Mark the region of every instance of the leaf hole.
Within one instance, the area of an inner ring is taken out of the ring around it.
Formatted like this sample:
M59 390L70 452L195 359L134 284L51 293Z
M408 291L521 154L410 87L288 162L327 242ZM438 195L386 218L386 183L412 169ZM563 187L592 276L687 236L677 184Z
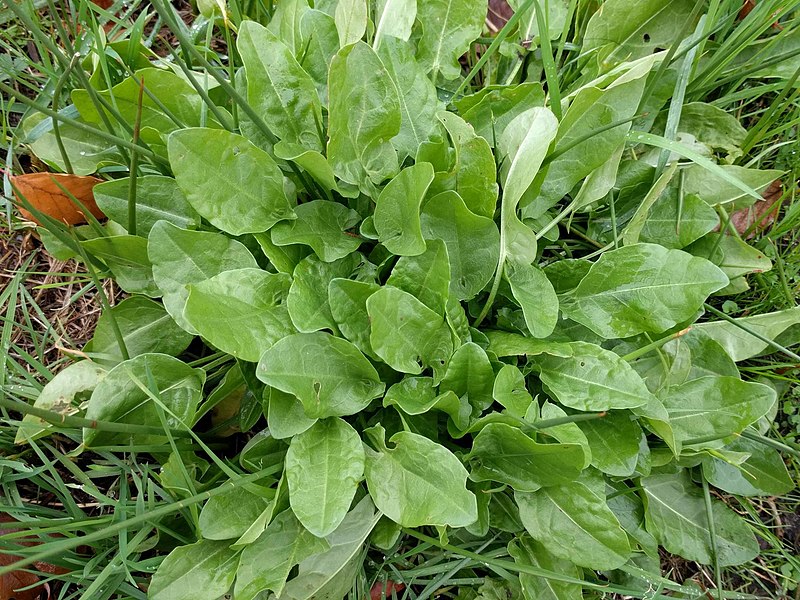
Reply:
M580 367L585 367L585 363L584 361L580 361Z
M240 154L240 149L238 146L234 146L232 150L233 154L236 155Z
M459 285L463 288L467 286L467 281L466 277L462 276L458 278L458 281Z
M643 40L645 43L649 43L651 39L651 36L647 33L646 32L643 36Z

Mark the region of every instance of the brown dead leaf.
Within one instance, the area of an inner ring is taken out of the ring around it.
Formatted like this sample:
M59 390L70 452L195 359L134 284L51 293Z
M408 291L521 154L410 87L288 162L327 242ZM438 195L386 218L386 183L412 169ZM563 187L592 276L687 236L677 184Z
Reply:
M762 199L755 202L752 206L732 212L730 221L732 225L741 236L748 232L747 239L754 237L757 232L764 230L775 221L779 208L779 201L782 195L782 184L781 180L776 180L762 193Z
M497 33L502 29L514 13L506 0L489 0L486 21L487 26L492 33Z
M103 214L94 202L92 188L103 180L93 177L65 174L43 173L33 173L10 177L11 182L15 188L15 194L18 200L22 202L21 196L37 210L68 225L77 225L87 221L85 216L68 195L63 192L59 185L75 197L97 218L104 218ZM19 210L25 218L38 223L35 217L31 213L20 206Z
M757 0L744 0L742 7L738 15L739 20L745 19L755 8L757 4ZM774 29L781 30L783 29L779 22L777 20L772 26ZM777 14L777 10L775 14Z
M746 18L749 14L756 6L756 0L745 0L740 11L738 16L740 20Z
M37 600L50 598L50 587L46 582L39 584L40 579L36 574L23 570L15 570L0 577L0 600ZM32 566L43 573L56 574L66 574L69 570L49 563L37 562ZM21 557L0 552L0 566L4 567L12 564ZM42 543L38 540L19 538L16 542L22 546L33 546ZM16 532L21 530L13 525L0 528L0 535ZM13 523L18 522L8 514L1 514L0 523Z

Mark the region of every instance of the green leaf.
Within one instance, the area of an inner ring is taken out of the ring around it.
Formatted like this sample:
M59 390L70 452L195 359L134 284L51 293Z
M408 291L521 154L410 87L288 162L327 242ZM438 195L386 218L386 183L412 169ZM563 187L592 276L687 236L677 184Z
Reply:
M325 539L331 548L321 554L314 555L300 563L297 577L288 582L281 595L281 600L337 600L345 597L352 588L363 562L365 542L381 516L375 509L369 497L365 497L347 515L337 530Z
M636 116L649 70L648 66L634 68L603 89L595 86L588 86L577 92L558 127L553 153L559 153L550 162L546 170L540 171L532 190L537 196L523 201L523 206L528 208L531 217L540 215L553 206L577 184L594 171L602 167L624 142L631 126L629 122L596 134L599 124L607 125Z
M248 471L254 473L277 466L283 465L284 460L286 453L286 445L275 437L270 429L265 429L252 436L239 454L239 464Z
M97 323L94 335L84 351L99 355L97 359L115 364L123 359L113 328L112 319L120 330L130 358L147 353L158 353L176 356L181 354L191 342L192 336L181 329L160 304L140 296L133 296L112 307L109 311L104 311Z
M704 175L709 179L713 178L724 182L743 193L747 200L747 206L763 198L759 193L733 174L708 158L691 146L653 134L638 131L630 133L629 138L635 142L642 143L673 152L690 160L705 171ZM694 189L689 189L684 185L684 192L696 193ZM698 194L710 204L717 204L705 198L703 194Z
M583 468L589 467L592 462L592 451L586 435L576 423L572 423L567 422L559 425L550 426L545 429L541 430L542 434L552 437L562 444L575 444L580 445L583 450L584 457ZM552 419L559 419L567 417L567 413L559 406L550 402L545 402L541 405L539 418L544 421Z
M537 243L534 233L518 219L517 210L520 199L534 180L550 145L556 136L559 126L557 119L549 109L541 107L535 107L517 116L503 132L499 144L508 166L503 172L503 196L501 212L501 253L497 271L501 271L507 258L525 264L531 264L536 258Z
M735 209L744 208L753 204L756 200L752 195L741 189L741 185L734 185L735 180L759 193L764 192L771 183L783 175L783 171L772 169L750 169L736 165L719 165L720 172L711 172L699 165L694 165L686 169L686 176L684 180L684 194L696 194L712 206L722 205L731 206Z
M663 389L657 394L669 414L669 420L677 439L684 443L699 438L723 438L742 431L746 426L754 422L767 413L776 401L776 393L771 387L757 383L743 381L735 377L725 376L708 376L692 380L684 384Z
M629 542L616 517L606 504L605 483L600 476L587 475L579 480L559 486L547 487L532 493L515 493L515 498L519 507L521 519L528 533L545 547L550 554L583 567L599 570L609 570L618 568L626 562L630 554Z
M374 186L397 174L399 169L397 155L390 140L399 133L401 120L398 92L381 61L372 49L362 41L341 49L331 62L329 80L329 139L327 151L328 160L337 176L346 182L356 185L367 195L374 195Z
M367 309L367 299L373 294L380 289L379 285L372 283L339 278L331 280L328 288L331 313L342 335L351 342L366 355L375 357L370 342L371 324Z
M74 174L86 176L96 173L100 165L108 163L119 164L122 160L116 147L111 145L106 139L67 123L60 123L59 134L65 151L69 157ZM60 171L66 171L66 166L53 129L52 119L41 113L33 112L22 122L17 134L24 134L24 140L36 156L43 161L54 166ZM81 123L87 124L80 119L76 119Z
M82 402L90 397L91 393L98 384L106 375L106 370L88 359L69 365L57 373L41 390L35 400L33 406L37 408L44 409L57 414L70 415L78 413ZM18 427L14 443L19 444L29 440L35 440L44 436L53 425L33 415L25 415Z
M425 241L426 249L421 255L401 257L393 268L387 283L413 295L436 313L445 314L449 297L450 271L447 249L444 242L438 238Z
M461 196L469 210L475 214L489 218L494 218L499 188L496 182L496 163L489 144L487 140L476 135L471 125L453 113L441 112L437 115L449 133L455 153L455 163L449 172L439 184L453 189Z
M148 597L154 600L214 600L227 593L235 578L239 561L239 553L229 548L229 541L220 541L202 540L197 543L176 548L165 558L152 578L148 591Z
M443 368L452 353L452 342L450 334L442 316L434 312L410 294L394 287L387 286L374 293L367 299L366 304L371 326L370 343L375 353L395 370L412 374L420 374L425 367Z
M378 425L365 431L379 451L367 450L366 479L370 494L379 511L404 527L414 527L426 525L461 527L469 525L477 519L477 508L475 496L466 488L467 472L456 456L442 446L420 435L404 431L395 434L389 441L395 445L391 449L386 446L384 428Z
M734 319L734 323L726 321L715 321L698 324L694 326L719 343L731 357L734 361L738 362L759 355L770 347L768 343L741 328L740 325L768 339L781 341L786 345L797 343L798 337L796 331L800 322L800 307L794 307L787 310ZM787 336L787 340L781 340L782 335Z
M215 227L233 235L266 231L280 220L294 218L294 213L284 191L282 172L271 157L244 137L226 131L203 128L187 128L175 132L168 137L170 162L178 184L190 204Z
M202 98L187 80L168 69L151 68L137 70L138 82L129 76L110 90L104 90L98 93L130 124L136 122L140 107L140 82L143 81L147 92L141 95L141 114L140 123L142 128L150 128L163 135L181 127L196 127L201 125L204 106ZM101 125L104 121L87 90L78 89L72 91L72 98L82 117L89 122ZM220 127L213 119L209 119L211 126ZM172 118L162 109L167 108ZM172 117L177 118L181 125L177 124Z
M509 553L519 565L531 566L557 573L576 579L580 579L583 571L569 560L560 559L551 554L542 544L526 535L511 541L508 546ZM544 577L539 577L525 573L520 573L519 577L525 600L579 600L583 597L580 584L566 583Z
M417 18L422 27L422 36L419 42L417 58L426 71L432 71L431 80L436 81L439 73L448 81L457 78L461 72L458 59L467 52L470 45L481 33L487 12L487 0L428 0L418 3Z
M324 190L336 190L343 194L336 182L335 176L331 167L327 159L322 153L315 150L309 150L297 144L291 144L281 139L273 148L274 155L281 159L293 162L299 166L312 177L315 181L321 185Z
M685 103L681 110L678 131L688 133L701 142L714 149L723 150L735 157L741 155L741 148L747 136L747 131L739 122L735 116L716 106L702 102Z
M295 51L295 56L301 56L303 67L313 79L323 104L327 104L328 70L332 59L339 49L338 33L334 19L320 10L308 9L302 15L299 26L301 52Z
M742 185L759 193L764 192L771 183L782 176L784 172L777 170L764 170L724 164L718 166L718 171L712 172L699 165L693 165L685 170L684 193L689 194L696 194L711 206L723 205L731 206L735 209L742 208L752 205L756 200L750 193L742 189Z
M284 274L274 274L258 269L247 268L223 272L207 280L188 285L189 292L183 316L195 330L217 348L237 358L251 362L257 362L263 353L276 342L295 332L286 304L291 278Z
M143 354L118 364L96 386L88 403L86 411L86 419L151 426L158 428L162 427L159 412L163 413L166 424L172 429L184 429L192 425L205 381L205 371L194 369L178 359L162 354ZM128 443L132 439L141 444L164 442L164 436L151 434L128 434L85 428L83 432L83 441L86 446ZM164 408L159 407L144 390L140 389L139 384L143 385L159 398Z
M234 592L237 600L252 600L260 596L260 592L271 591L278 595L282 592L293 567L312 556L317 555L330 549L328 541L316 537L304 529L292 512L287 510L278 515L256 541L244 549L237 574Z
M409 40L416 16L417 8L416 0L377 0L374 19L375 23L375 30L373 46L378 51L386 35L390 39Z
M346 516L364 473L365 455L361 439L355 430L343 420L336 418L319 420L309 429L293 437L286 458L286 475L289 488L291 507L298 519L308 531L318 537L325 537L334 531Z
M730 280L752 272L762 272L769 271L772 267L772 262L765 254L737 237L720 233L711 233L696 242L685 250L696 256L705 258L715 264L727 275Z
M551 356L566 358L574 356L574 349L570 344L553 342L535 339L518 334L501 331L488 330L484 332L489 341L489 350L499 357L516 356L537 356L545 353Z
M547 34L550 39L556 39L561 35L568 13L569 2L565 0L557 0L540 4L545 10L545 23L547 23ZM536 14L536 4L526 10L519 23L517 36L520 43L536 43L539 39L539 32ZM525 4L525 0L510 0L508 5L517 13Z
M628 61L649 55L661 48L668 48L678 43L682 36L692 25L687 20L694 6L693 0L673 0L667 3L652 1L637 2L633 5L625 0L608 0L590 19L586 29L583 42L584 52L593 51L595 61L604 71L620 62Z
M506 129L511 122L524 111L537 106L544 106L545 98L541 83L537 82L527 82L516 85L490 85L471 95L454 101L461 117L472 125L476 134L484 138L494 147L496 140Z
M302 44L304 40L301 39L301 23L303 18L309 11L309 4L308 0L285 0L275 5L269 24L268 29L281 39L294 53L296 57L302 53L303 48Z
M358 213L339 203L323 200L314 200L295 207L296 220L278 223L270 230L272 242L276 245L283 246L294 244L307 244L325 262L332 262L340 259L355 251L361 245L361 240L356 234L346 231L354 228L360 219Z
M582 411L605 411L611 409L635 408L647 404L652 396L642 379L628 363L616 354L588 342L573 342L561 345L572 349L572 355L567 357L552 355L548 352L530 360L540 371L539 377L549 390L561 404Z
M264 255L268 258L270 263L275 270L281 273L292 274L297 266L303 259L312 253L310 247L302 245L277 246L272 242L270 234L267 232L253 235Z
M417 415L424 414L431 410L437 410L448 414L457 428L461 430L466 429L469 425L472 408L465 398L460 398L453 392L449 390L440 394L436 392L434 379L426 377L406 377L401 381L391 386L387 391L383 401L383 407L395 405L403 412L409 415Z
M644 493L646 512L646 527L667 551L704 564L712 564L714 560L709 523L703 492L691 482L689 473L685 470L677 474L656 475L642 479L641 483ZM718 562L721 567L745 563L758 555L759 547L754 535L746 523L723 503L712 498L712 505Z
M173 178L155 175L149 175L136 179L136 215L137 231L139 235L147 236L157 221L164 220L184 229L196 229L200 223L200 216L187 201ZM99 208L111 219L123 225L128 222L128 202L130 177L97 184L92 191Z
M713 453L703 461L703 475L710 484L728 493L746 496L778 496L789 493L796 485L788 471L785 462L778 451L763 444L740 436L725 447L725 451L744 453L750 455L741 465L733 465Z
M268 407L265 411L270 432L276 439L287 439L306 431L315 423L317 419L306 416L302 402L295 396L274 388L268 388L265 392L265 398L268 393Z
M355 414L367 407L370 401L383 393L384 386L374 368L355 346L343 339L322 332L294 334L281 339L262 355L257 368L258 378L269 385L296 396L302 402L307 416L317 418Z
M543 487L568 483L575 480L583 470L584 454L582 447L574 444L539 444L518 428L499 423L490 423L483 428L474 439L469 458L472 468L470 478L475 481L491 480L509 485L516 491L533 492Z
M608 498L608 505L620 521L622 527L647 555L654 558L658 558L658 544L654 537L645 529L645 515L643 502L639 496L633 492L635 488L630 487L623 482L610 482L606 482L614 491Z
M499 403L513 416L520 418L524 417L532 401L531 395L527 390L525 382L525 378L519 368L513 365L505 364L497 374L493 385L492 396Z
M493 403L493 387L495 375L486 352L479 346L471 341L459 347L451 357L445 374L440 386L440 391L452 391L460 398L465 398L473 407L474 414L479 414Z
M412 256L424 253L426 248L420 225L420 205L434 177L433 167L428 163L418 163L401 171L381 192L377 200L373 218L379 241L393 254L404 256Z
M681 203L677 189L669 188L666 193L661 195L653 206L643 225L639 238L644 242L658 244L671 249L681 249L702 237L719 225L719 217L714 209L698 196L692 194L684 195Z
M321 151L324 147L319 135L322 125L321 106L313 80L297 61L292 52L277 36L255 21L243 21L238 31L237 46L246 74L248 103L259 115L273 134L281 140L293 144L297 144L307 149Z
M651 354L639 359L632 364L645 380L651 390L658 390L665 387L682 384L694 379L709 376L729 376L739 378L739 373L734 362L719 344L699 329L693 327L689 332L663 345L660 352L656 355Z
M359 255L352 254L330 263L323 262L314 255L308 256L299 263L295 269L287 301L289 313L294 325L299 331L308 333L326 328L336 332L336 324L331 312L328 295L328 286L334 278L348 278L359 264Z
M505 272L513 295L522 309L528 330L535 338L545 338L552 334L557 324L559 303L554 288L542 270L537 267L523 263L517 263L511 262Z
M500 237L496 224L490 219L479 216L469 211L461 198L457 193L451 191L439 194L428 201L424 206L421 219L423 235L428 239L442 239L446 245L451 274L450 289L451 296L459 300L471 299L481 291L492 278L499 256Z
M563 296L561 308L565 316L582 324L605 338L622 338L646 332L660 333L694 316L709 295L727 285L728 279L720 269L705 259L692 256L680 250L669 250L661 246L650 244L635 244L603 253L574 291Z
M213 540L227 540L237 538L244 534L256 519L261 515L271 502L274 491L266 489L264 494L258 494L246 488L233 488L209 499L203 507L199 519L199 525L203 538Z
M184 310L189 293L187 285L207 280L223 272L231 270L258 267L254 257L243 244L218 233L193 231L182 229L166 221L156 222L151 231L147 248L148 256L153 265L152 269L154 281L163 294L164 307L180 327L192 334L198 333L183 316Z
M157 297L161 295L154 279L152 265L149 259L147 250L148 244L146 239L138 236L124 235L113 235L106 237L100 237L80 242L87 253L101 260L106 264L113 275L117 284L126 292L143 294L150 297Z
M612 412L600 419L582 422L578 426L586 437L591 450L592 465L600 471L609 475L620 477L629 477L635 473L640 450L640 444L644 435L636 420L627 412Z
M377 31L374 46L389 75L399 91L399 102L401 118L400 130L391 141L398 153L401 161L407 156L421 158L417 155L421 145L432 139L440 127L436 116L442 105L438 98L435 85L427 76L425 70L417 63L410 44L396 37L387 36L379 38ZM397 27L412 14L416 12L416 3L411 0L379 0L386 3L386 7L401 4L414 4L414 10L405 12L402 19L395 21Z
M338 0L335 11L335 21L339 35L339 40L340 46L344 47L359 41L364 35L366 31L369 11L366 0Z

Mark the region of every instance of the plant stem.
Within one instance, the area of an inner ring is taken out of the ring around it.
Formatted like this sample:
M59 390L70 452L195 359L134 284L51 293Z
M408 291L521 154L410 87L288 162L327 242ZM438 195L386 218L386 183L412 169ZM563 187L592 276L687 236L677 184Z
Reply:
M654 341L646 345L623 356L624 361L631 362L644 355L664 345L669 342L685 335L691 331L691 327L688 327L671 335Z
M791 454L800 459L800 449L788 445L750 430L746 429L739 434L745 438L752 440L771 447L779 451Z
M164 430L157 427L89 419L72 415L64 415L24 403L0 397L0 407L27 415L35 416L53 425L70 428L80 428L95 429L99 431L104 431L137 434L158 435L164 435ZM188 433L181 431L174 431L174 435L185 437Z
M135 236L137 234L136 213L136 189L138 177L138 151L134 150L131 154L131 161L129 173L128 212L128 233ZM133 132L133 145L138 145L141 124L144 86L144 78L142 78L139 85L139 90L137 104L137 112Z
M704 495L706 514L708 522L711 545L711 550L714 569L718 600L722 600L723 597L722 592L721 573L718 555L718 551L716 531L713 515L713 507L710 494L709 484L701 472L701 478Z
M772 348L783 353L790 358L796 361L800 365L800 356L774 341L729 316L704 302L704 308L716 316L738 327L747 333L767 344Z

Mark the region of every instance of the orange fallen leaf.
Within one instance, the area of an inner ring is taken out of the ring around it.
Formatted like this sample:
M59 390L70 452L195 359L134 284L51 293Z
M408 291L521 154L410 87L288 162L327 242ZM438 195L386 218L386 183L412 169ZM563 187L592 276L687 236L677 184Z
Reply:
M10 177L11 182L15 188L15 194L20 202L24 199L38 211L47 215L68 225L77 225L87 221L83 212L61 188L67 191L78 200L97 218L103 218L104 214L100 210L95 203L92 190L94 186L102 181L95 177L48 173L33 173ZM38 223L37 219L27 210L20 205L19 210L25 218Z
M376 582L372 587L370 591L370 600L380 600L383 598L391 599L393 592L399 594L405 587L405 585L401 583L397 583L391 580L387 580L385 584L381 582Z
M50 586L46 583L39 583L40 579L36 574L25 570L15 570L0 577L0 600L38 600L42 598L50 598ZM35 562L33 567L43 573L56 574L62 574L70 572L65 568L42 562ZM0 552L0 566L4 567L12 564L21 557ZM22 546L32 546L37 545L41 542L22 538L16 541ZM21 529L11 526L0 528L0 535L16 532ZM0 523L12 523L17 522L14 518L6 514L0 516Z

